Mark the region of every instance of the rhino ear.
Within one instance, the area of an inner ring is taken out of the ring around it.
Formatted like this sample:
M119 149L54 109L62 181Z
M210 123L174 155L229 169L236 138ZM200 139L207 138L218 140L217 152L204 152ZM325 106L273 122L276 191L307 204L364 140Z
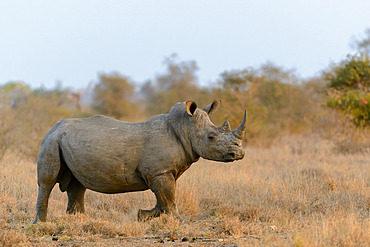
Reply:
M186 110L188 114L192 116L194 115L197 108L197 104L195 102L191 101L187 101L186 104L187 105Z
M210 115L216 111L218 107L221 102L221 100L217 99L215 100L210 104L203 108L203 110L207 112Z

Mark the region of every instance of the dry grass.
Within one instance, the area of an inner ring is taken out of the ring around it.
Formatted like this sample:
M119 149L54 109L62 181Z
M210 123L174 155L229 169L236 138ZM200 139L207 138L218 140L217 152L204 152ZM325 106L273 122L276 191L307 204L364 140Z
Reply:
M182 224L171 216L163 216L145 223L136 221L137 209L154 207L155 199L151 192L105 195L88 191L86 195L86 214L65 215L67 196L55 187L50 198L48 219L47 223L32 224L35 214L35 204L37 195L36 172L36 164L13 153L7 153L0 162L0 245L43 246L114 246L118 244L133 245L187 245L197 246L201 245L302 246L370 246L369 234L370 230L369 211L370 197L370 152L343 155L332 150L334 145L315 136L303 137L295 137L291 136L275 140L270 149L247 148L247 156L243 161L225 164L202 160L191 167L179 180L177 191L177 200L180 212L190 224ZM190 241L180 242L185 237Z

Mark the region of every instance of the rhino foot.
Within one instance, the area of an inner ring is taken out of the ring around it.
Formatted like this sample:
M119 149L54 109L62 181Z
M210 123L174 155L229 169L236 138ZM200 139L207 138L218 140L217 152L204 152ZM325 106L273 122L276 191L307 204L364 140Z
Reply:
M139 209L138 212L138 221L146 221L156 217L159 217L162 212L159 208L154 208L151 210L145 210Z
M137 217L138 221L144 222L160 216L163 213L168 213L173 215L182 223L186 225L189 225L187 221L182 218L178 213L168 212L166 212L157 208L153 208L152 210L145 210L139 209L138 211L138 215Z

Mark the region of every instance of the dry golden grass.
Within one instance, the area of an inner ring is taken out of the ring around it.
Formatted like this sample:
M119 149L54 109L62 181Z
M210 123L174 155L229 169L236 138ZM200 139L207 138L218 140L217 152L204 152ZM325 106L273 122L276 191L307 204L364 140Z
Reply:
M36 173L36 164L13 153L7 153L0 162L0 245L43 246L114 246L120 244L127 246L177 245L192 246L206 245L275 246L370 246L370 221L369 215L370 193L370 152L343 155L333 151L333 144L312 135L304 137L296 137L292 136L276 139L269 149L257 148L247 148L245 159L236 163L225 164L203 160L195 164L179 179L177 189L177 200L180 212L189 224L183 224L169 215L146 222L136 222L136 215L139 208L150 209L155 203L154 195L150 191L137 193L106 195L87 191L86 196L86 214L65 215L67 196L55 187L50 198L48 218L48 222L32 225L35 215L35 206L37 194ZM185 236L189 241L180 242Z

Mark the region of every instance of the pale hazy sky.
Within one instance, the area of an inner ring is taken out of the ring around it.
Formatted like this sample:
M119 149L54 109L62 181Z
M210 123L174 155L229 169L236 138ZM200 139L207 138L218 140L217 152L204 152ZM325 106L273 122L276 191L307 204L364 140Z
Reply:
M257 67L268 60L287 69L295 68L298 74L303 77L313 76L332 62L339 62L351 51L349 44L352 38L363 35L365 29L370 27L370 0L247 0L243 1L231 0L188 0L184 1L170 0L59 0L0 0L0 85L12 80L21 80L34 87L44 86L53 87L58 79L65 86L76 88L84 88L91 80L97 80L97 73L115 71L130 77L133 81L142 82L164 71L163 59L176 52L181 60L195 60L200 68L199 73L199 82L203 85L216 80L221 72L232 69L241 69L250 66Z

